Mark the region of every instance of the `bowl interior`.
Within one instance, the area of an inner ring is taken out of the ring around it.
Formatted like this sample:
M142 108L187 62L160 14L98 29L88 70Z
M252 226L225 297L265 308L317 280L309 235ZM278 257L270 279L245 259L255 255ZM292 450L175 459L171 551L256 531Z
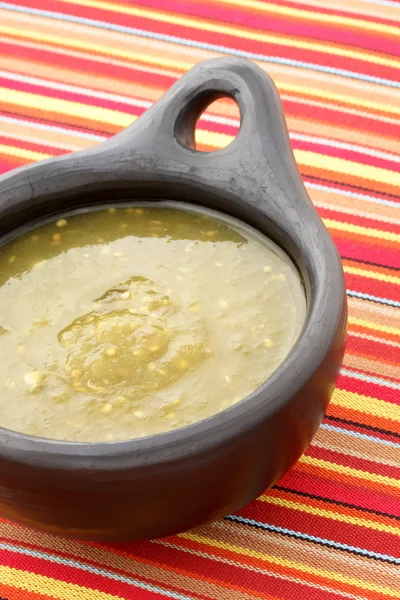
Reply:
M195 212L202 212L222 220L245 232L250 230L252 235L258 237L262 243L267 238L275 244L277 252L283 258L296 268L305 293L307 309L306 319L298 339L288 354L289 357L299 341L306 326L309 313L310 297L309 299L310 288L308 275L301 260L297 261L276 239L276 231L271 230L266 221L262 219L262 212L254 210L242 213L248 218L244 219L238 218L237 214L234 215L205 206L188 202L172 200L161 200L147 199L131 201L124 199L118 202L89 204L65 210L43 214L23 224L0 237L0 246L24 234L33 230L39 226L63 217L67 218L76 215L89 213L115 207L121 208L140 207L165 207ZM283 368L287 358L277 368ZM279 241L286 239L280 234ZM242 402L247 398L243 398Z

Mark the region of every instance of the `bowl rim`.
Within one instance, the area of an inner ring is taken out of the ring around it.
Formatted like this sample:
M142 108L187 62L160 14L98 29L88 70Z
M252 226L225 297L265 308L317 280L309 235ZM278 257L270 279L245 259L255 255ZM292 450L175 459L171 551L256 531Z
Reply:
M250 431L282 410L306 384L320 367L336 336L345 302L345 292L341 262L329 234L321 229L324 252L324 263L329 266L337 284L331 288L330 304L326 303L321 295L321 286L309 286L305 291L307 306L306 316L302 331L286 358L260 387L234 405L202 420L181 428L144 437L117 441L93 442L65 441L39 437L0 427L0 437L1 455L35 467L71 470L80 469L100 471L113 471L136 467L149 467L166 463L209 451L226 445L229 441ZM158 199L141 199L115 201L102 204L85 205L69 210L61 210L32 220L0 237L0 243L5 243L24 231L32 229L42 223L52 221L63 216L100 210L111 206L128 207L159 202L169 206L195 208L200 205L189 201ZM312 251L306 252L303 258L307 258L302 267L284 245L277 243L270 231L261 228L255 213L253 222L245 221L227 212L201 205L217 214L222 212L222 217L242 222L279 245L290 260L309 281L314 264ZM323 329L319 314L323 305L333 316ZM323 341L319 344L309 344L316 336ZM314 273L321 284L321 273Z

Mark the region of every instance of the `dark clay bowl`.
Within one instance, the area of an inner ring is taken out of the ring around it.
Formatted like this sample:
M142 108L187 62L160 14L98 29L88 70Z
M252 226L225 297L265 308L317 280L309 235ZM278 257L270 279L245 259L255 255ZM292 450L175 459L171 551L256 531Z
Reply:
M305 191L294 159L278 94L272 81L255 65L242 59L218 58L196 66L168 91L164 97L125 131L91 149L23 167L0 178L0 233L1 237L30 222L77 208L109 203L164 199L189 202L218 210L249 223L283 247L301 272L307 297L308 313L303 332L290 354L264 385L238 404L203 421L178 430L141 439L109 443L67 443L25 435L0 428L0 516L59 535L92 540L134 540L166 536L224 516L244 506L279 479L306 449L326 410L343 358L347 314L343 273L337 250ZM209 103L220 97L232 97L238 104L241 117L240 131L232 143L219 151L202 153L194 149L195 122Z

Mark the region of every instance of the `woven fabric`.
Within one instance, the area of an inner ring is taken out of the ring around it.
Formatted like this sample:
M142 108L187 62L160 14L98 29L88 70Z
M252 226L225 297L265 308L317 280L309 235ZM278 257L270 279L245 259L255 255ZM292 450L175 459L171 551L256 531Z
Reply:
M197 61L222 54L252 58L274 78L283 100L295 154L308 191L337 244L343 259L350 311L348 344L343 369L326 417L311 447L279 484L237 514L197 530L162 540L133 544L93 544L65 541L0 520L0 596L9 600L160 600L167 597L177 600L354 600L400 598L400 335L400 3L385 0L169 0L24 0L12 3L0 2L0 172L31 161L89 147L128 125ZM229 142L237 130L237 115L231 103L219 102L201 121L197 139L203 148L214 149Z

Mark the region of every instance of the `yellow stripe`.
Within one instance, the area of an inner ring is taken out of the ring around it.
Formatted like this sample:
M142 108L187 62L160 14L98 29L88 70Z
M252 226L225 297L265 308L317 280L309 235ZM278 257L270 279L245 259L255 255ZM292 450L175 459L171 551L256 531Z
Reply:
M78 118L88 118L93 121L109 123L121 128L126 127L132 123L137 117L120 111L94 106L90 106L77 102L14 90L8 88L0 87L0 102L69 115ZM351 175L357 175L361 177L400 186L400 173L393 172L385 169L365 165L308 151L296 150L295 155L297 160L300 164L332 170ZM378 230L327 219L326 223L328 227L376 238L400 242L400 234ZM197 133L197 139L199 143L217 147L226 145L233 140L232 136L212 132L200 129Z
M264 553L259 551L230 544L230 543L212 539L195 533L186 533L180 535L180 537L213 547L229 551L244 556L248 556L270 563L320 577L357 587L358 588L376 592L398 599L398 592L390 588L377 584L359 580L337 572L317 568L309 564L304 564L283 558Z
M400 480L386 476L365 471L364 471L347 466L330 462L325 460L303 455L300 459L299 462L303 464L314 466L338 473L363 480L381 484L381 485L388 486L400 489Z
M192 66L192 62L182 62L161 56L160 58L150 55L137 52L127 51L108 46L74 40L72 37L62 37L46 34L42 32L36 32L31 29L28 36L26 30L0 25L0 33L25 39L35 40L41 43L45 42L54 45L73 48L95 53L106 56L110 56L135 62L135 61L147 64L165 67L185 72ZM319 98L338 101L344 104L349 104L358 107L373 109L381 112L390 113L397 115L400 113L400 109L398 105L390 105L352 97L348 95L325 92L322 87L318 88L296 85L291 85L280 83L278 86L281 93L294 93Z
M118 127L124 128L128 126L138 118L125 112L85 104L73 101L20 91L4 87L0 87L0 103L9 104L64 114L74 117L81 118L87 118L91 120L111 124ZM196 138L199 143L219 147L226 145L234 139L232 136L210 132L203 130L196 131Z
M234 5L239 7L255 9L261 12L267 12L275 14L279 14L290 17L299 17L305 20L317 21L319 23L327 23L330 25L335 24L348 26L360 29L364 32L368 30L389 34L398 37L400 32L398 27L347 17L331 14L327 15L316 11L297 9L274 4L267 3L260 0L235 0ZM220 3L232 5L232 0L215 0Z
M221 133L214 132L203 129L196 129L196 143L207 145L217 149L226 146L234 140L234 136L229 135Z
M21 148L8 145L0 144L0 153L20 158L22 158L27 161L37 161L45 159L50 158L52 155Z
M324 219L324 222L328 228L334 229L347 232L353 233L359 235L365 235L373 238L380 239L384 239L390 241L396 242L400 242L400 234L384 231L378 229L370 228L330 219ZM400 172L395 175L399 175L399 183L400 181ZM356 163L350 163L355 167Z
M383 332L395 335L400 335L400 329L396 328L389 327L384 325L374 323L370 321L365 320L356 318L350 316L348 319L349 324L359 325L360 326L377 331Z
M345 273L371 278L380 281L388 282L389 283L400 284L400 277L385 274L368 270L364 270L356 267L352 267L345 265L343 266Z
M16 106L22 106L42 110L46 112L52 112L64 114L79 118L86 118L94 121L108 123L121 127L128 127L137 117L120 111L84 104L77 102L36 94L14 90L7 88L0 87L0 103L10 104Z
M368 218L388 224L395 225L400 225L400 219L367 211L368 210L361 210L357 208L350 208L333 198L331 200L330 198L323 201L313 200L314 206L321 209L333 210L342 214L347 215L363 218ZM311 190L311 198L314 194Z
M120 111L94 106L90 106L77 102L29 93L12 90L8 88L0 88L0 102L63 114L78 118L86 118L93 121L107 123L121 128L125 128L135 121L137 117ZM324 219L325 224L328 228L396 242L400 242L400 234L378 230L329 219ZM196 139L199 144L215 147L222 147L233 141L234 137L199 129L196 133ZM40 160L49 156L36 152L25 150L27 160ZM309 152L316 158L309 164L314 164L319 161L330 163L332 157L327 157ZM304 164L304 151L295 150L295 156L300 164ZM389 175L389 179L398 178L400 183L400 174L380 169ZM391 281L380 274L375 274L375 279ZM351 172L350 166L357 167L362 165L350 162L347 169ZM363 276L371 276L362 271ZM23 156L15 152L14 156ZM336 159L342 163L348 162ZM397 283L400 281L392 281Z
M0 566L0 582L5 585L8 585L12 587L34 593L40 593L59 600L71 600L74 598L81 600L124 600L119 596L110 594L94 589L85 588L78 585L61 581L45 576L5 566Z
M109 57L113 57L125 59L132 61L137 61L148 64L162 65L168 68L184 71L188 70L188 64L175 60L171 60L164 55L160 58L138 52L126 51L116 48L108 44L100 44L84 42L76 40L72 37L62 37L46 34L42 31L36 32L31 29L27 30L0 25L0 33L14 37L33 40L43 43L43 42L58 46L75 48L92 52Z
M381 168L355 162L314 152L294 149L294 152L296 160L300 166L302 165L341 173L346 175L357 176L361 178L384 183L388 183L395 186L400 186L400 172L396 172ZM379 230L326 219L325 223L332 228L377 238L400 242L400 235L390 232L386 232ZM196 130L196 139L199 143L217 148L228 145L235 137L225 134L217 133L202 129Z
M363 413L396 421L400 421L400 406L381 400L359 394L336 388L332 397L331 404L349 409L355 410Z
M154 21L189 27L199 30L219 33L236 37L242 39L245 35L246 39L302 49L316 51L336 56L352 58L366 62L375 62L379 59L379 64L395 68L400 68L400 61L392 59L382 56L373 56L343 47L337 48L331 45L325 45L299 39L293 37L289 38L270 34L246 28L236 28L233 26L227 26L215 21L212 23L202 19L176 14L171 15L165 12L158 12L138 7L122 5L108 2L91 0L60 0L66 3L97 8L124 14L130 14L139 17L150 19Z
M121 128L129 126L137 117L120 111L96 106L89 106L78 102L14 90L8 88L0 87L0 102L42 110L70 115L76 118L87 118L94 121L108 123ZM340 172L389 183L400 186L400 174L384 169L368 166L337 158L325 156L314 152L295 150L295 157L300 164L306 164ZM379 239L385 239L391 241L400 242L400 235L393 233L326 219L325 224L331 228L367 236ZM216 147L222 147L233 140L233 136L211 132L204 130L198 130L196 137L199 143Z
M120 111L96 106L89 106L78 102L18 91L0 87L0 102L63 114L79 118L87 118L94 121L107 123L122 128L129 126L138 117ZM313 166L317 166L347 174L355 174L367 178L367 173L374 176L370 178L400 186L400 174L384 169L376 168L307 151L295 150L295 156L298 163ZM351 224L330 219L324 219L325 223L328 228L345 231L378 239L385 239L389 241L400 242L400 235L393 233ZM231 142L234 138L225 134L216 133L199 129L196 133L196 139L198 143L213 147L222 147ZM41 156L38 152L39 159L32 158L27 160L40 160ZM375 174L371 172L375 170Z
M305 96L309 96L326 100L333 100L344 105L359 107L385 113L390 113L398 116L400 112L399 106L395 105L386 104L357 97L333 92L331 91L325 91L323 87L316 88L304 85L297 85L280 82L278 79L277 86L281 94L290 93L296 94L296 98L298 101L300 95L303 101ZM341 106L332 105L335 110L340 110ZM307 68L302 70L306 72ZM313 76L318 77L314 73Z
M300 150L295 149L294 152L296 160L298 164L310 167L323 169L374 181L378 181L396 186L400 186L400 172L396 172L378 167L363 164L310 151ZM394 233L373 229L332 220L324 220L333 228L338 229L381 239L386 239L400 242L400 235ZM235 137L225 134L217 133L202 129L196 130L196 139L199 143L218 148L228 145Z
M372 530L379 531L396 535L399 535L399 530L397 526L393 526L377 522L371 521L362 517L355 517L338 513L325 509L300 504L297 502L266 495L259 496L260 501L272 504L313 515L331 519L332 520L358 526L361 526Z
M400 111L398 106L391 105L352 96L338 93L334 93L330 91L325 91L323 87L315 88L302 85L296 85L279 83L278 86L281 93L292 92L301 97L296 99L304 100L304 96L310 96L327 100L334 100L341 104L375 110L381 112L398 115ZM341 107L334 105L333 108L337 110L341 110ZM307 71L307 69L303 69L303 73ZM313 76L318 77L314 73Z
M376 167L339 158L325 155L310 151L298 150L295 153L297 161L302 164L309 166L342 173L352 176L356 176L361 178L393 185L400 186L400 172L391 171L387 169Z

